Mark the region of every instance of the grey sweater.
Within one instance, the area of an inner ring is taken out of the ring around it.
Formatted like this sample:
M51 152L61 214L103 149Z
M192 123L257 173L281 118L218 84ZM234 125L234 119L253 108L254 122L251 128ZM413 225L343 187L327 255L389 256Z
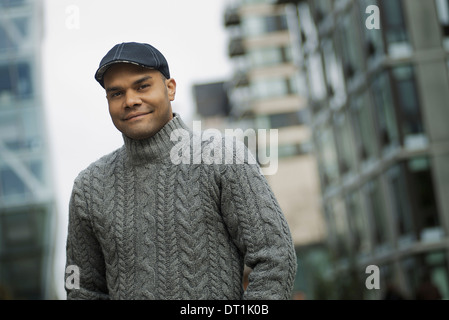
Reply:
M179 142L170 140L170 134L177 129L190 130L176 113L174 119L168 123L154 136L145 140L133 140L124 136L124 146L94 162L79 174L75 180L69 206L69 222L67 242L67 266L78 266L80 276L80 287L75 289L66 289L68 299L278 299L289 299L296 271L296 257L289 228L281 210L265 178L256 164L245 163L239 164L174 164L170 156L170 150ZM244 263L252 269L247 288L245 292L242 284Z

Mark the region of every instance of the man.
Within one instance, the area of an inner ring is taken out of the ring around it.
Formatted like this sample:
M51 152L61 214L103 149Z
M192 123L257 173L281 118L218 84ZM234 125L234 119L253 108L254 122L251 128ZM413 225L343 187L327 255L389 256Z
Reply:
M111 118L117 129L123 134L124 146L93 163L79 174L75 180L69 207L69 225L67 241L67 266L79 267L79 288L66 288L69 299L289 299L296 271L296 258L288 225L274 196L258 166L247 162L228 164L195 164L173 163L170 152L178 142L172 135L177 130L183 130L193 137L192 132L172 110L171 103L175 98L176 82L171 78L166 58L150 44L122 43L113 47L102 60L94 78L105 88ZM245 265L251 268L247 288L243 290L243 271Z

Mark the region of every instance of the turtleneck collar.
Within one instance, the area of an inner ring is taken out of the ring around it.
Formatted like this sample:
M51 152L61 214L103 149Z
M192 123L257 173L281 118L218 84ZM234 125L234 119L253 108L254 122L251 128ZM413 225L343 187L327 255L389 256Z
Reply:
M185 124L177 113L173 113L173 119L168 122L163 128L150 138L138 140L132 139L124 135L123 136L127 157L134 164L152 163L159 162L170 161L170 151L179 141L171 141L170 137L172 132L177 129L182 129L186 130L190 133L191 131Z

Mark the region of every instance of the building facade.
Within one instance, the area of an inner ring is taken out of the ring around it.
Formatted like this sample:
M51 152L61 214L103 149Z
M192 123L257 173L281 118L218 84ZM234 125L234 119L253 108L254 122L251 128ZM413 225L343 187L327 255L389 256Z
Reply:
M2 299L43 299L54 298L52 284L53 252L55 209L47 144L41 82L41 48L43 25L43 10L41 1L32 0L0 0L0 295Z
M387 288L396 287L404 298L415 299L423 279L427 278L436 286L443 298L449 298L448 234L449 230L449 143L449 109L446 104L449 99L449 0L315 0L310 1L286 1L296 6L300 23L300 35L301 69L307 74L308 100L311 112L311 128L316 149L322 194L322 204L328 232L328 244L332 257L332 267L326 285L335 289L327 291L322 297L336 299L385 299ZM366 284L368 266L379 267L380 284L378 288L369 289Z

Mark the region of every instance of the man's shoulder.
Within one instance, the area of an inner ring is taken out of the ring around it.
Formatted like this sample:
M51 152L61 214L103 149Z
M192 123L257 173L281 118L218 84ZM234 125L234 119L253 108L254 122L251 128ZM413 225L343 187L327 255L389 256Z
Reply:
M84 180L89 179L93 176L101 176L109 171L115 169L116 165L123 161L124 157L124 146L113 151L112 152L101 157L90 164L84 169L80 171L76 179L76 181Z

